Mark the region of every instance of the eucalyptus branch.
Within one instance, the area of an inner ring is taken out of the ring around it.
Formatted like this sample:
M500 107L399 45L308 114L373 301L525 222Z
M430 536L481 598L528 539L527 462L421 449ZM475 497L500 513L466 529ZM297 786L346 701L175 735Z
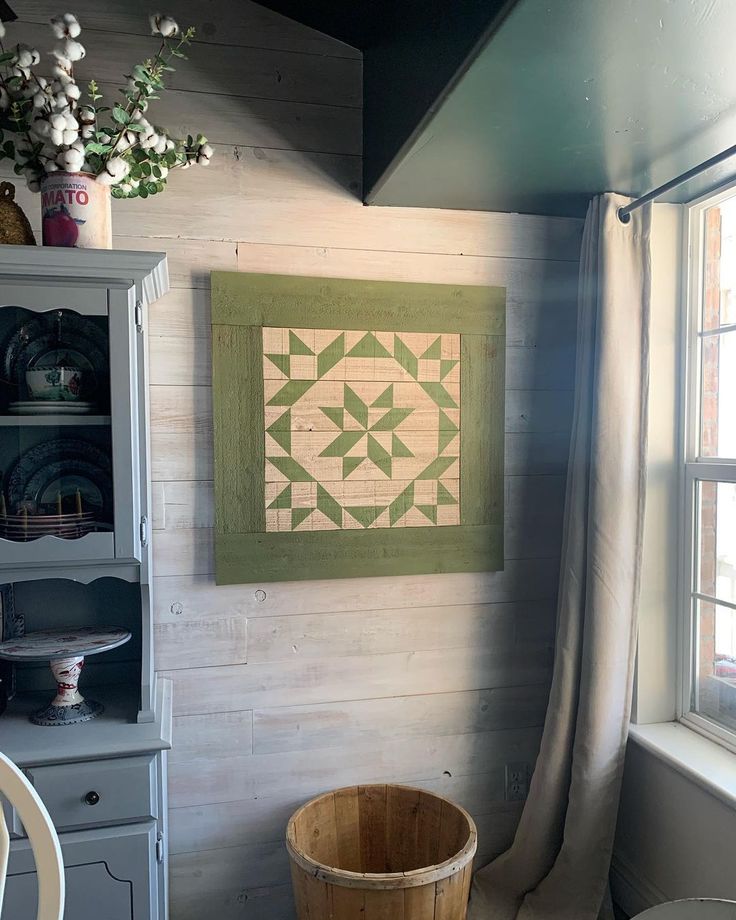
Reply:
M52 76L47 80L40 77L34 69L40 62L40 52L19 44L14 52L6 51L0 39L0 112L6 112L13 127L8 133L15 134L15 140L5 140L0 150L0 157L15 158L17 172L24 172L29 185L34 191L48 174L58 170L94 173L100 183L111 186L114 197L146 197L164 190L169 169L209 163L214 151L202 135L176 140L162 128L151 124L145 117L149 101L159 98L157 92L165 89L164 80L167 71L174 72L173 58L187 58L182 49L192 41L196 31L191 27L181 32L171 16L150 16L153 33L160 35L160 44L154 56L135 66L124 93L125 101L111 107L99 105L102 95L95 80L88 81L86 93L89 103L80 101L81 93L76 81L74 63L85 58L85 49L78 40L82 28L73 14L67 13L51 20L51 27L58 42L53 51L56 60Z

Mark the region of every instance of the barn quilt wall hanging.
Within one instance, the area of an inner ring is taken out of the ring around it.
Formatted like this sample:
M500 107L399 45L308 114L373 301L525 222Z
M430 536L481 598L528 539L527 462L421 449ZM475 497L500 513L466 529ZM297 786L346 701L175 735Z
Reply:
M214 530L217 584L365 576L495 570L503 568L503 511L505 290L500 288L213 272L212 277L212 323L216 525Z

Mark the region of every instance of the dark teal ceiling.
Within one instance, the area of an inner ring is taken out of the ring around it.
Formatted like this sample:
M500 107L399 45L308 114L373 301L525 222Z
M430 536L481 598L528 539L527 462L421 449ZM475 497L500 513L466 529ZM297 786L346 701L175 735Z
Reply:
M464 68L517 0L348 0L260 0L261 4L358 48L363 52L364 190L372 189L384 174L395 166L409 143Z
M591 195L607 189L637 196L736 143L736 0L519 0L436 112L424 124L401 159L367 195L371 204L514 211L557 215L582 214ZM669 201L688 201L736 173L736 159L668 196Z

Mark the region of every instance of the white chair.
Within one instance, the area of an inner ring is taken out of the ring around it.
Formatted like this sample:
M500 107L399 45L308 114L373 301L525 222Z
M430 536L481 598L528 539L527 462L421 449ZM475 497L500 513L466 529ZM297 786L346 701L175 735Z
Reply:
M34 857L38 882L38 903L37 920L62 920L64 910L65 890L64 870L59 840L48 812L34 788L14 763L0 752L0 798L6 799L15 810L27 834ZM3 812L0 806L0 913L1 917L10 846L10 838Z
M711 899L686 899L662 904L647 910L631 920L736 920L736 902Z

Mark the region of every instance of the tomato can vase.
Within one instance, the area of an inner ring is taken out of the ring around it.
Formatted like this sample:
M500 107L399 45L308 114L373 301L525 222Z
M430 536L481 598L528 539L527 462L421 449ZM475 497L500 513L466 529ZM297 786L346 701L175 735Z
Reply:
M109 187L97 182L94 175L87 173L70 173L59 171L46 175L41 184L42 240L44 246L108 249L112 248L111 211L111 199Z

